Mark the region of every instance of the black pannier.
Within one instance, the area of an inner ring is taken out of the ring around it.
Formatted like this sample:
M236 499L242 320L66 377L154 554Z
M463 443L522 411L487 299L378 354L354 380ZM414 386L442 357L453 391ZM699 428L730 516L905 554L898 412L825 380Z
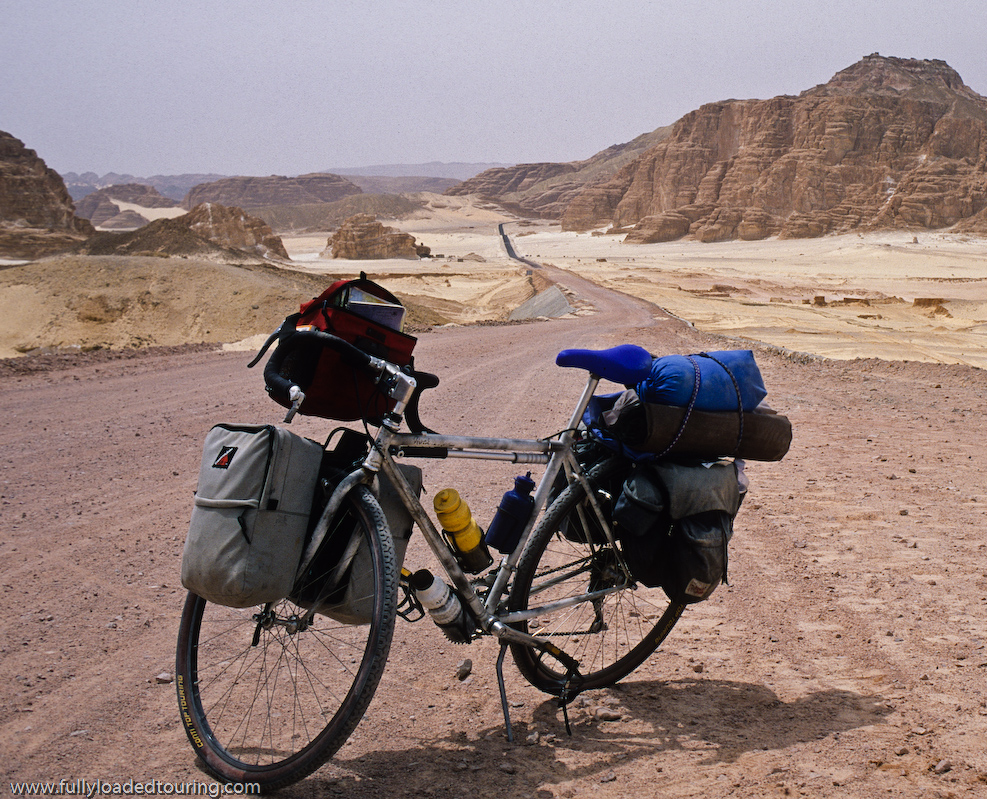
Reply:
M660 586L674 602L692 603L707 599L719 584L727 579L728 543L733 533L733 520L739 508L741 495L736 462L721 460L712 463L693 465L666 462L637 464L624 482L613 512L614 534L619 540L628 565L635 579L647 586Z
M345 506L308 562L302 564L289 597L295 603L346 624L367 624L372 618L374 591L371 554L362 537L357 536L357 520ZM369 448L369 439L355 430L342 429L340 438L333 450L327 450L323 456L311 516L306 546L310 543L314 529L332 493L341 480L365 458ZM401 568L413 529L413 519L401 501L396 488L384 473L380 473L375 480L374 491L384 512L393 541L397 566ZM414 492L421 494L422 474L420 467L408 464L396 465Z

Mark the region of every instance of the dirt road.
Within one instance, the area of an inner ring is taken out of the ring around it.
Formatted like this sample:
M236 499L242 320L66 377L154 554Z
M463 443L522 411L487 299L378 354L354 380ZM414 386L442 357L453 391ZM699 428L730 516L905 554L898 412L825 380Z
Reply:
M863 361L837 363L758 350L771 404L793 420L796 438L781 464L749 464L752 487L731 546L730 584L687 613L664 647L621 686L581 697L571 711L574 735L568 739L555 706L508 668L507 686L518 745L506 743L494 676L495 647L487 640L467 648L449 644L429 622L399 625L388 669L369 713L335 760L284 796L582 797L675 796L947 797L987 795L987 453L979 440L984 418L985 373L970 368ZM277 422L283 412L266 398L243 353L151 351L134 358L80 357L31 373L29 359L0 369L0 558L6 611L0 624L0 678L8 688L0 722L4 780L204 780L178 722L172 677L174 641L183 594L177 575L203 437L215 422ZM734 348L732 342L702 335L651 307L564 274L558 279L578 298L582 316L524 325L439 329L421 336L416 354L419 367L441 374L443 384L422 402L425 423L443 432L544 436L562 426L583 378L552 363L559 348L636 342L658 353ZM514 467L457 464L428 467L425 491L456 486L484 520L511 482ZM303 418L292 429L320 439L330 425ZM428 566L429 557L415 538L407 561ZM473 659L473 676L461 683L454 674L463 658Z

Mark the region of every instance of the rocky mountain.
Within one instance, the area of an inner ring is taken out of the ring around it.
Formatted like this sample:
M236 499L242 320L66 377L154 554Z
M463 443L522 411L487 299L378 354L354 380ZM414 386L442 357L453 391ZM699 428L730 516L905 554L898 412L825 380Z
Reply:
M799 96L781 96L766 100L729 100L705 105L674 123L669 136L620 170L611 180L588 187L570 202L562 216L563 229L582 230L607 226L627 233L627 242L666 241L688 236L704 241L746 239L811 237L860 229L910 229L943 228L962 222L965 228L987 232L987 100L965 85L959 75L943 61L893 58L873 54Z
M76 211L77 215L90 220L94 226L121 226L120 220L107 224L122 212L117 202L139 205L144 208L160 208L179 207L178 202L162 195L152 186L136 183L115 185L100 189L85 196L76 202ZM128 217L139 224L145 224L150 220L143 218L143 222L135 219L139 212L132 210Z
M361 189L349 180L338 175L326 173L313 173L294 177L275 176L263 177L232 177L198 185L191 189L182 201L182 206L189 209L205 202L210 202L249 209L267 206L296 205L333 202L349 195L361 193Z
M33 258L66 250L78 244L94 232L90 222L77 216L70 196L61 177L21 141L8 133L0 131L0 257L15 258Z
M429 248L422 245L417 245L414 236L383 225L374 216L367 214L357 214L346 220L329 240L324 255L330 255L334 258L359 259L372 259L403 258L416 259L430 254Z
M556 219L560 217L573 199L589 185L601 183L612 177L620 168L667 136L671 128L665 127L640 136L624 144L614 145L586 160L562 163L537 163L491 168L445 191L448 196L475 194L493 199L523 215Z
M214 203L204 203L197 206L181 218L191 231L217 244L256 254L266 258L290 259L282 241L263 220L248 214L238 207L229 207Z
M137 230L125 232L101 232L96 234L79 249L80 254L99 255L144 255L197 257L228 263L241 263L262 258L289 259L282 242L263 221L247 214L240 208L207 203L198 206L182 216L155 220Z

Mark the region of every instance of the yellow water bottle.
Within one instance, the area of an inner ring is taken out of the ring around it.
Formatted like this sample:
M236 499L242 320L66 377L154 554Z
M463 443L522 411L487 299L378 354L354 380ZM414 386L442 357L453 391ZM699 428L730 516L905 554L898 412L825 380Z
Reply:
M433 500L433 505L443 530L459 561L464 570L470 573L478 573L493 563L483 539L483 533L475 521L467 504L454 489L444 489L436 494Z

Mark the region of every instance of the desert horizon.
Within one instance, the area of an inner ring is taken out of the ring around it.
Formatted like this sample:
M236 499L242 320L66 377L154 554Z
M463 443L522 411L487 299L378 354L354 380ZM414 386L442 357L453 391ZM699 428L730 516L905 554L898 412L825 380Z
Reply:
M859 358L964 364L987 369L987 279L983 271L987 240L965 234L930 231L854 233L813 239L627 244L615 236L561 231L557 223L521 219L460 198L433 197L428 209L408 219L381 219L431 248L430 259L337 260L323 255L330 232L281 235L292 262L272 266L284 277L303 274L317 281L365 271L425 312L425 324L499 323L536 292L526 266L508 258L496 226L503 222L518 255L569 271L598 283L652 302L705 332L718 334L738 344L757 343L841 361ZM50 315L49 338L33 342L39 347L133 346L134 325L144 325L144 345L214 342L233 348L250 348L268 331L266 325L249 336L217 338L189 320L236 299L222 297L226 283L197 293L202 309L127 319L127 297L139 296L146 274L121 272L121 285L86 288L87 298L73 296L52 265L86 264L76 256L58 256L34 262L10 262L0 273L0 285L6 285L0 304L0 357L15 357L36 348L22 336L27 320ZM121 313L81 313L73 329L58 333L58 303L101 302ZM260 309L275 322L308 297L303 289L294 299L287 292L274 307ZM158 259L155 269L174 272L174 280L193 267L187 259ZM157 301L165 305L178 299L162 296ZM174 209L157 209L162 216L174 215Z

